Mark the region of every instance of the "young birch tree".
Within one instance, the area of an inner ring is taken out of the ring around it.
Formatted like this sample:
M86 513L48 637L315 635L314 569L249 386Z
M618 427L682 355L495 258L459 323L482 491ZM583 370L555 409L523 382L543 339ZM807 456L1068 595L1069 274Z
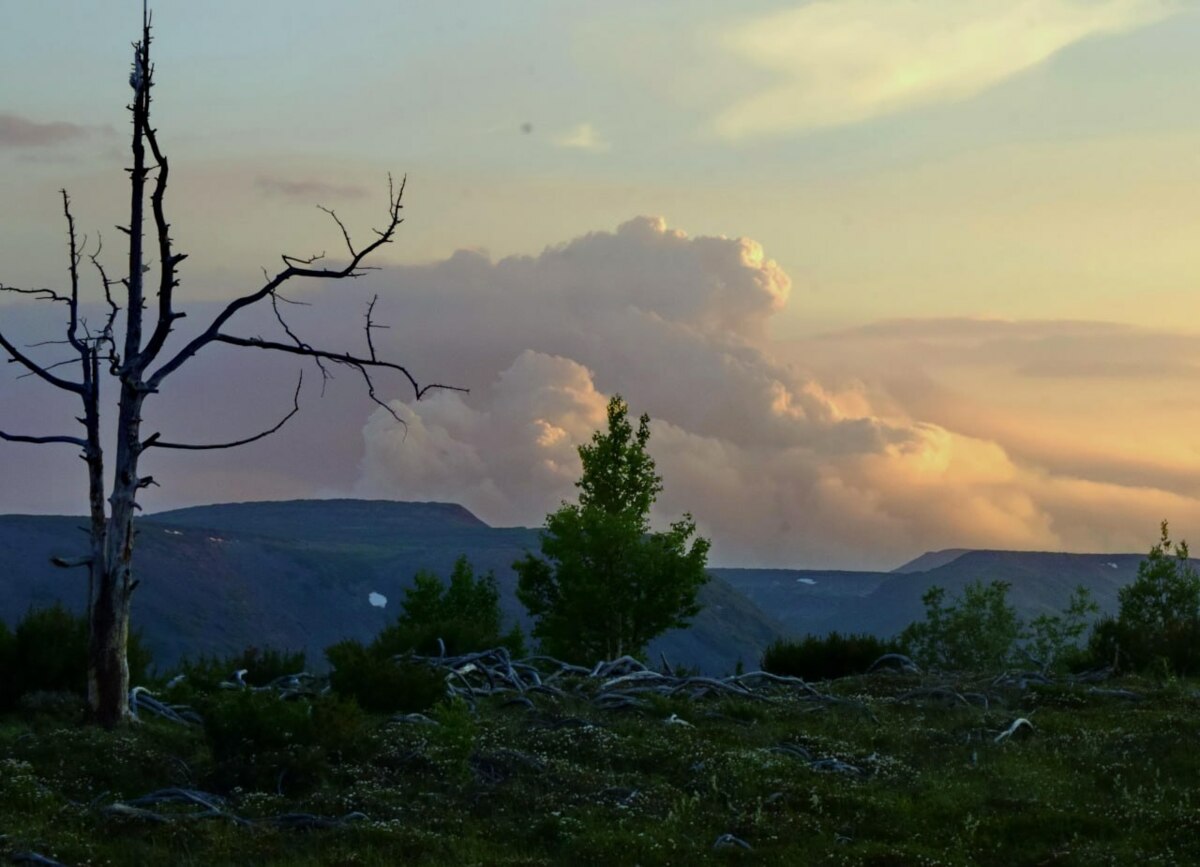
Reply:
M290 330L279 309L280 289L298 279L335 280L361 275L367 256L392 241L400 222L404 184L390 185L387 221L368 244L359 247L335 212L327 209L346 247L345 259L334 265L321 257L282 256L283 267L257 288L232 300L192 338L176 346L169 340L176 322L187 314L175 308L180 266L186 256L175 249L165 208L170 166L151 121L154 69L151 59L151 19L144 7L141 39L134 46L133 69L130 78L132 123L129 224L119 229L129 238L127 266L121 279L109 279L97 250L87 253L79 240L66 191L61 192L69 252L69 285L62 291L0 285L0 291L30 295L65 306L65 336L58 343L73 353L69 362L41 363L0 327L0 346L13 362L48 386L77 396L82 407L82 433L35 435L0 430L0 438L11 443L74 445L80 449L87 467L90 527L90 549L82 557L54 560L61 567L87 567L89 636L87 687L92 720L110 728L129 719L129 675L126 655L132 595L138 583L134 571L134 517L140 492L156 482L142 472L141 459L152 449L195 450L226 449L257 441L279 430L299 411L300 378L289 410L273 427L231 442L205 444L174 442L143 432L143 408L175 372L208 346L218 344L314 359L324 378L327 364L345 365L361 375L370 398L387 410L375 392L371 371L390 370L404 377L418 399L430 389L450 386L420 385L404 366L377 357L372 340L372 304L366 316L366 351L361 354L332 351L310 345ZM239 312L259 304L271 304L284 336L278 340L240 336L228 330ZM85 257L95 273L107 306L102 322L88 323L79 304ZM110 380L118 390L115 420L102 413L102 381ZM106 474L103 441L115 442L112 475ZM152 226L149 250L144 235L147 199Z

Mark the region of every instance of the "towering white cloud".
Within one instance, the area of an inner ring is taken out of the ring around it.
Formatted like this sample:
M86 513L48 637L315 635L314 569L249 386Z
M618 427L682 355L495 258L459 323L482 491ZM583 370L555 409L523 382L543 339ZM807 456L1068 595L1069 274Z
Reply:
M466 252L436 265L390 272L382 278L395 287L396 306L422 325L387 332L396 352L403 346L429 369L459 371L471 394L444 393L419 403L393 402L407 429L379 410L365 428L365 454L356 494L411 499L450 499L462 502L490 523L536 523L572 491L580 470L576 449L603 425L606 398L616 392L653 418L651 448L666 482L657 517L662 521L689 509L716 541L716 556L726 562L879 564L928 547L955 545L1055 546L1053 520L1027 486L1036 480L998 445L894 413L858 380L835 389L774 358L765 334L768 320L788 302L790 279L752 240L688 236L655 218L638 218L611 232L596 232L533 256L492 261Z
M1197 338L1094 323L954 320L884 323L790 345L767 338L770 320L787 305L792 282L750 239L691 236L646 216L527 256L495 260L468 250L428 265L387 268L354 281L292 293L286 312L294 330L315 344L351 348L363 346L361 309L378 292L374 321L391 327L373 335L380 356L404 362L419 378L468 387L471 393L437 392L416 403L400 378L377 377L377 387L406 425L364 400L359 379L337 367L323 402L306 380L302 414L271 439L234 452L149 455L147 468L164 486L146 492L148 510L201 501L341 495L461 502L490 523L536 525L564 499L573 498L580 467L576 448L604 425L607 399L618 392L653 419L650 447L666 484L653 519L662 522L690 510L714 543L714 563L888 567L928 549L952 547L1144 551L1165 516L1185 539L1200 522L1194 409L1178 397L1179 383L1200 360ZM289 407L296 362L224 347L203 354L147 406L147 426L170 439L225 441L269 426ZM0 510L80 508L82 482L69 455L0 449L6 485L0 491ZM38 402L29 381L0 380L0 407L39 432L70 426L71 407ZM46 305L4 313L30 341L53 336ZM279 327L268 312L228 326L232 333L274 335ZM194 308L187 322L205 320L207 310Z

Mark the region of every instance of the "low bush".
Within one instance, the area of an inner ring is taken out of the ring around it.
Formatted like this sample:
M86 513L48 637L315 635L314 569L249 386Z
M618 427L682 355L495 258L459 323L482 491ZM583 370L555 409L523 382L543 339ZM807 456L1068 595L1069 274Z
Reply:
M490 649L500 646L504 646L515 659L525 655L525 640L519 626L502 635L486 625L462 619L444 619L425 623L396 622L382 630L373 643L381 655L392 656L411 652L419 655L436 656L442 653L453 656Z
M53 693L70 693L81 697L86 695L88 639L88 624L84 616L74 614L58 603L47 608L30 610L11 633L6 626L0 632L0 709L12 709L25 694L34 692ZM128 659L131 681L136 683L145 679L151 658L138 633L131 633L128 644Z
M768 647L761 660L763 670L776 674L798 677L808 680L826 680L864 673L870 665L882 655L898 650L896 644L868 634L855 634L843 635L835 631L825 636L808 635L800 641L781 639L777 640Z
M14 666L15 640L11 631L4 622L0 620L0 711L9 708L15 700L14 679L15 675Z
M447 695L444 676L426 666L404 661L403 655L457 655L504 646L514 657L525 654L524 636L518 625L502 635L498 588L492 573L477 577L466 557L457 559L448 584L429 571L418 571L401 604L403 609L396 622L382 630L369 645L348 639L326 649L326 656L331 665L330 684L336 694L353 699L365 710L382 713L427 711Z
M1177 619L1152 632L1116 617L1105 617L1093 627L1088 644L1088 667L1112 666L1119 672L1161 674L1171 676L1200 676L1200 618Z
M220 682L232 680L238 671L244 671L243 681L252 686L263 686L282 676L291 675L305 671L306 655L304 651L288 651L251 646L238 653L223 657L217 656L202 656L193 661L185 658L172 670L171 675L182 675L187 688L199 692L207 692L217 688Z
M982 671L1003 668L1009 661L1022 631L1022 623L1015 609L1007 600L1008 582L993 581L986 585L976 580L965 587L961 596L946 604L946 589L933 585L921 596L926 612L924 620L909 625L900 635L899 642L906 652L923 666L952 670Z
M416 573L412 587L406 589L401 605L402 612L395 623L382 631L373 644L377 653L389 656L409 652L425 655L435 655L444 650L447 655L457 655L504 646L514 657L526 654L523 631L516 625L506 633L502 633L498 589L493 573L477 577L466 556L458 557L447 584L431 572L423 570Z
M335 694L356 701L363 709L378 713L419 712L428 710L446 695L446 684L443 675L425 665L395 660L390 654L383 653L376 644L366 648L358 641L347 640L326 648L326 655L331 665L330 686Z
M312 701L303 700L285 701L273 691L215 690L202 704L205 735L212 754L214 783L221 788L239 786L250 789L277 791L285 788L308 788L322 781L335 764L362 755L369 745L367 718L355 703L336 696L325 696Z
M450 777L461 784L467 782L471 775L470 761L479 732L479 726L474 714L466 701L459 697L441 700L432 710L432 718L437 724L429 733L430 741Z

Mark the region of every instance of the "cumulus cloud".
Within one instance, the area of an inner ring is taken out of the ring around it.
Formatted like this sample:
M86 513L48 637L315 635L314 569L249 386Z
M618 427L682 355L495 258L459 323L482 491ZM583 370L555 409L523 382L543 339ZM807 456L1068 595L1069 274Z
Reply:
M165 486L146 493L148 510L195 501L338 495L460 502L494 525L536 525L564 499L573 499L580 467L576 448L604 425L606 401L617 392L652 419L651 449L666 484L653 519L660 524L690 510L714 543L714 563L887 568L931 548L971 547L1143 551L1164 516L1185 536L1200 523L1200 453L1193 436L1200 412L1178 397L1178 384L1147 372L1080 376L1078 358L1150 359L1162 369L1195 361L1197 338L1100 323L937 320L884 323L790 343L770 339L769 326L786 305L793 287L787 274L751 239L687 235L657 217L638 217L611 231L596 231L533 255L495 259L467 250L431 264L388 267L354 281L288 293L312 306L286 306L292 330L314 345L364 348L362 309L376 293L377 351L408 366L418 378L468 387L471 393L436 392L416 403L400 378L377 377L377 389L407 425L366 401L357 377L336 374L322 402L306 381L303 414L269 441L235 452L153 455L153 473ZM147 425L172 440L219 441L263 429L289 408L295 360L254 354L249 376L245 349L207 350L149 405ZM40 464L11 461L0 507L27 509L30 493L55 489ZM273 335L278 327L268 310L230 324L231 333ZM0 406L20 407L29 385L0 383ZM20 415L37 430L56 428L40 403ZM54 335L31 320L20 325L4 317L30 339ZM211 311L193 309L180 328L197 327ZM22 316L45 316L44 307L28 306Z
M551 505L569 496L580 468L576 447L606 422L606 397L595 389L589 370L569 359L525 349L490 386L474 408L456 393L440 392L416 408L397 402L393 405L406 424L401 428L385 413L376 413L363 432L368 445L358 490L363 494L382 497L402 489L411 500L446 499L448 483L455 486L455 498L476 512L504 524L539 525Z
M721 135L734 139L846 125L912 108L969 97L1047 59L1068 46L1091 37L1125 31L1162 20L1183 7L1173 0L1019 0L1002 4L987 0L955 0L951 3L928 0L821 0L754 18L735 28L726 40L726 49L744 62L768 71L777 81L735 103L717 117L716 128Z
M792 351L767 339L766 324L787 304L791 282L752 240L688 236L657 218L638 218L611 232L596 232L532 256L494 261L465 251L444 262L386 274L420 328L410 328L400 342L435 369L455 368L474 391L392 406L408 421L407 433L379 411L366 427L359 495L459 500L494 524L534 523L572 493L579 470L576 448L602 425L605 399L617 391L652 418L652 447L667 484L655 517L662 522L689 509L715 539L718 560L737 563L883 566L929 548L957 546L1056 549L1138 549L1163 512L1183 521L1200 518L1199 504L1157 476L1119 471L1120 452L1098 445L1091 475L1062 460L1082 453L1065 448L1074 432L1055 437L1021 435L1021 422L984 405L977 424L963 424L980 400L953 411L960 394L944 387L925 405L903 388L938 351L949 350L957 368L1020 367L1021 347L1039 349L1041 364L1053 367L1055 340L1070 348L1120 340L1117 358L1155 339L1136 330L1099 323L1000 323L971 320L883 324L807 342ZM1165 364L1189 344L1160 337ZM454 349L441 337L425 342L421 335L456 335ZM1064 362L1061 375L1076 375Z

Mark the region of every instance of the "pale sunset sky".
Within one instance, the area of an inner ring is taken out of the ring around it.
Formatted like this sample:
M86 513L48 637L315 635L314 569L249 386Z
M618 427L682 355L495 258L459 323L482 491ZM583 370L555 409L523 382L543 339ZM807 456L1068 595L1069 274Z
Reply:
M314 343L359 348L364 303L379 293L380 350L428 379L470 387L413 401L401 382L381 379L381 392L408 421L407 434L341 373L322 399L316 376L306 379L303 412L277 437L235 453L152 456L162 488L146 492L147 511L212 501L340 496L459 501L492 525L535 525L574 490L578 445L603 423L605 400L617 392L655 420L650 447L665 481L658 520L690 510L714 543L714 564L888 568L929 549L963 547L1144 552L1165 517L1181 537L1200 537L1200 8L1183 0L656 0L454 2L161 0L155 4L155 123L173 166L167 206L184 263L179 301L198 325L220 299L254 289L283 253L338 252L341 235L316 204L334 207L360 239L383 219L388 171L408 176L404 225L371 274L353 283L294 288L296 326ZM120 269L126 200L128 69L142 11L137 0L0 0L5 49L0 55L0 283L62 287L67 263L58 188L67 187L81 231L103 235L109 268ZM215 440L268 427L289 408L295 364L218 347L149 406L147 424L173 439ZM84 475L70 448L0 444L0 512L84 512ZM76 407L0 369L0 430L67 434ZM26 344L55 337L56 309L0 294L0 330ZM249 314L230 331L268 334L274 320Z

